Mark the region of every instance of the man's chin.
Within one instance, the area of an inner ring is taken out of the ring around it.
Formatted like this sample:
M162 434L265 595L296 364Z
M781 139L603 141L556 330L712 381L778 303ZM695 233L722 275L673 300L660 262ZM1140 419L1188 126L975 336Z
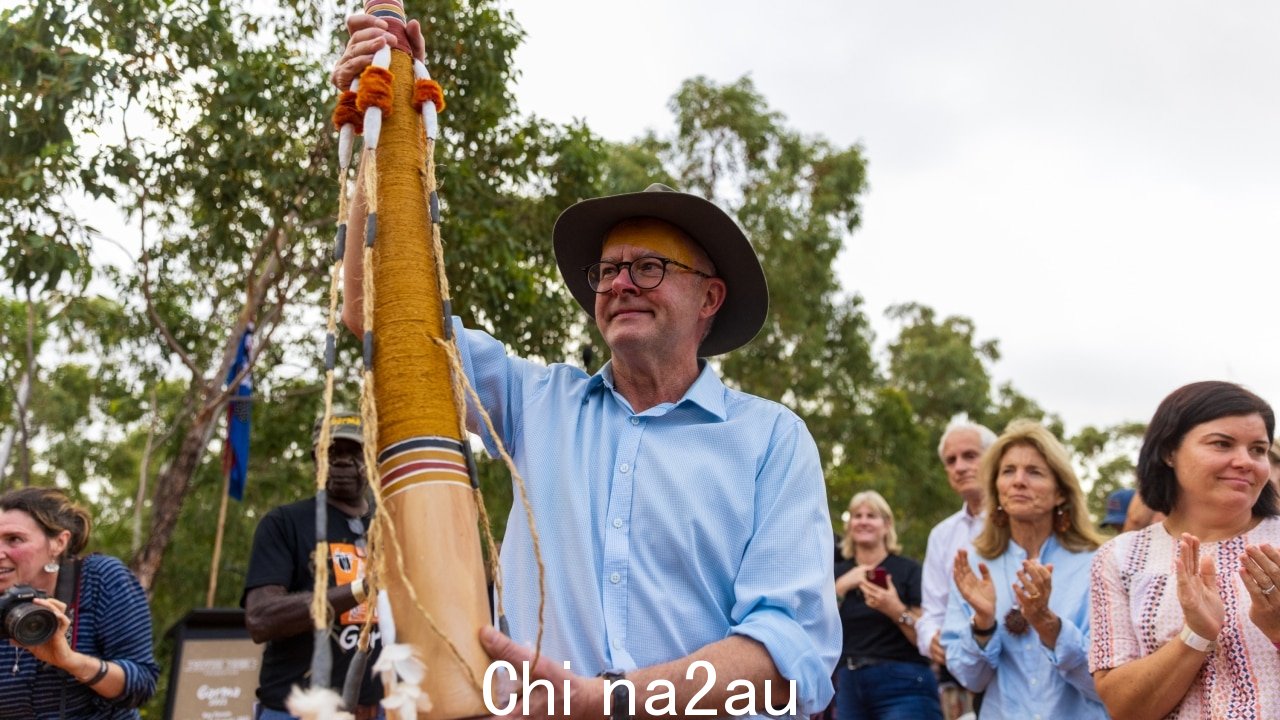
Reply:
M620 353L625 354L631 349L650 345L653 341L645 331L633 323L633 327L611 327L609 332L603 335L606 345L615 356Z

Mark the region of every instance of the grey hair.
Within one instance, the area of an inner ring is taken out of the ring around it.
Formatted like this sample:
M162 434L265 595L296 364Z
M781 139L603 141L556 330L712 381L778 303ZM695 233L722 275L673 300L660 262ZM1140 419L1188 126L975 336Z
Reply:
M981 446L984 451L993 445L997 438L996 434L990 429L983 425L971 421L966 414L962 413L953 417L945 429L940 439L937 450L939 458L942 459L944 446L949 436L956 432L966 430L975 432L979 437Z

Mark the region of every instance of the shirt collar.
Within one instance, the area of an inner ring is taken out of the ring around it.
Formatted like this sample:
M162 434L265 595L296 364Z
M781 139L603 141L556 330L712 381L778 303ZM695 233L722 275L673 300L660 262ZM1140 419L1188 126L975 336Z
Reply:
M725 403L725 387L715 371L705 359L698 359L701 369L698 376L679 401L674 404L665 403L640 414L664 414L671 409L688 403L697 406L721 422L728 418ZM616 394L612 370L612 361L610 360L588 380L586 389L587 393L606 388ZM625 401L621 396L617 395L620 400Z

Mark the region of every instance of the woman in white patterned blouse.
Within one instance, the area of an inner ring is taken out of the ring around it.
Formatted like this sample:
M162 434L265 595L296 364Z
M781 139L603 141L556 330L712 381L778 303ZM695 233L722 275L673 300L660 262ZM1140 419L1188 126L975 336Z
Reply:
M1255 394L1228 382L1200 382L1179 388L1161 403L1147 429L1137 468L1141 496L1150 508L1169 514L1164 522L1114 538L1096 553L1092 574L1092 646L1089 659L1098 692L1114 718L1280 718L1280 551L1280 519L1277 515L1277 491L1268 481L1268 451L1274 435L1275 419L1271 407Z

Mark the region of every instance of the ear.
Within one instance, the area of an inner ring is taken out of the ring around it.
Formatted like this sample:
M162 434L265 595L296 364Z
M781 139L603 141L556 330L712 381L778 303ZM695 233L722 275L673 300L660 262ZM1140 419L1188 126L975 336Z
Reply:
M727 296L727 287L723 279L716 277L707 279L705 292L699 314L702 319L714 316L721 308Z
M61 557L66 550L70 542L71 534L69 530L63 530L50 540L51 547L54 551L56 557Z

